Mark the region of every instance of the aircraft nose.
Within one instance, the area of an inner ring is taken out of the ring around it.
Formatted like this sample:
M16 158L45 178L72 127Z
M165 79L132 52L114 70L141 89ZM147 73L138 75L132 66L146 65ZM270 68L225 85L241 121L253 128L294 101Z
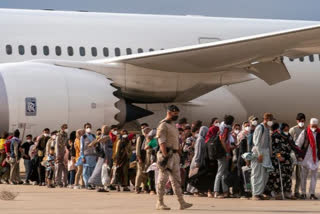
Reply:
M8 98L5 84L2 73L0 71L0 133L2 133L4 131L9 131L9 111Z

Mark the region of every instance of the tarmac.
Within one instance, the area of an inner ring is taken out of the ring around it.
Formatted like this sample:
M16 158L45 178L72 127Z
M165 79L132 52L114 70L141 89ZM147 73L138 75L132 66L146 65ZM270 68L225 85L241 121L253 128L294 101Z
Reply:
M178 210L179 206L175 196L165 196L165 203L173 209L170 211L159 211L155 210L156 196L147 194L140 194L119 192L99 193L95 191L85 190L76 190L65 188L61 188L49 189L45 187L20 185L15 186L0 184L0 191L4 190L18 193L18 195L13 201L6 201L0 200L0 214L66 214L85 214L83 213L102 214L110 213L115 214L132 214L137 213L142 214L146 213L150 214L155 213L196 213L200 214L211 213L219 214L234 213L244 213L248 214L255 213L263 214L278 213L284 214L301 213L320 213L320 201L303 200L292 200L278 201L274 200L266 201L258 201L234 199L215 199L203 197L198 197L186 196L184 200L195 205L187 210ZM320 193L320 181L318 181L317 193Z

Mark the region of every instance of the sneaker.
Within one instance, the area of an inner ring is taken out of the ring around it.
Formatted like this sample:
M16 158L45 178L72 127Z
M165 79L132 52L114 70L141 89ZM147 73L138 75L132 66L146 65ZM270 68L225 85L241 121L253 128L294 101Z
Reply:
M302 200L306 200L307 198L306 194L301 194L300 199Z
M28 181L26 181L22 184L26 185L30 185L30 182Z
M310 200L318 200L318 198L313 194L310 195Z

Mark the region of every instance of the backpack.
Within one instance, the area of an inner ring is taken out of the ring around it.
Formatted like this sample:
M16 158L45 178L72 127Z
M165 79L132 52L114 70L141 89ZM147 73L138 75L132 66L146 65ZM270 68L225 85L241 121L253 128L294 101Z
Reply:
M211 137L207 143L207 152L209 161L211 161L219 159L225 156L226 153L222 145L220 138L219 133L215 136Z

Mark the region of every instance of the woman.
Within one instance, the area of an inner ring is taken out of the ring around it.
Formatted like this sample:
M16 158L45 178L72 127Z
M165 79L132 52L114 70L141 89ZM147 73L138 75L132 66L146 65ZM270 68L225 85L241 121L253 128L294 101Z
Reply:
M292 151L297 151L292 138L289 133L289 125L285 123L281 124L280 130L275 128L276 124L272 127L273 131L272 137L272 154L271 158L273 166L275 170L272 172L270 174L268 185L269 190L275 192L275 200L281 200L282 196L281 192L282 192L281 185L280 170L281 170L282 183L283 187L284 195L286 199L297 199L292 196L291 192L292 180L292 174L293 170L292 165L292 160L290 155ZM278 168L280 163L280 169Z
M158 147L158 142L156 138L156 129L152 129L148 134L146 140L147 144L146 142L145 150L147 151L146 160L146 166L147 170L153 163L156 163L156 151ZM148 170L148 175L150 187L150 195L154 195L156 194L155 179L155 171L153 170Z
M244 122L242 126L242 130L238 136L237 135L238 148L236 153L237 159L237 175L239 179L239 190L240 198L244 199L248 199L250 197L248 194L248 192L245 192L245 188L244 187L245 183L242 171L242 167L246 166L250 166L250 162L243 159L242 156L244 154L248 152L249 152L248 147L248 134L249 136L251 129L250 124L247 120L246 122Z
M128 187L129 184L128 179L128 175L129 163L132 151L131 150L131 144L128 138L128 133L126 130L122 130L120 137L118 140L117 145L115 152L115 156L114 163L116 167L116 174L115 172L113 176L115 176L113 184L117 184L122 186L123 187L123 191L131 191ZM118 187L118 191L120 190Z
M5 150L5 145L7 137L8 139L9 134L6 132L4 132L1 137L0 142L0 184L2 183L1 180L3 178L5 178L6 181L7 179L5 175L8 175L9 171L9 165L6 161L6 157L7 157Z
M80 186L78 185L84 186L83 175L82 177L83 171L83 163L82 165L79 161L80 155L80 140L83 135L84 135L85 131L82 129L78 129L76 132L76 138L74 143L75 153L75 159L77 163L76 166L77 167L76 171L75 182L74 189L80 189Z
M108 126L104 125L101 129L101 135L88 146L93 147L95 147L97 152L98 158L98 160L91 177L90 177L89 181L88 181L90 185L93 185L97 187L97 191L100 192L107 192L106 188L105 188L103 183L102 185L102 176L101 178L103 164L107 164L108 165L111 160L112 156L112 141L110 137L109 136L110 129Z
M195 145L195 150L194 156L191 162L189 176L190 181L190 185L194 187L188 190L196 196L200 196L198 195L200 194L208 191L208 180L206 170L206 147L205 138L209 130L207 126L202 126L200 129Z

